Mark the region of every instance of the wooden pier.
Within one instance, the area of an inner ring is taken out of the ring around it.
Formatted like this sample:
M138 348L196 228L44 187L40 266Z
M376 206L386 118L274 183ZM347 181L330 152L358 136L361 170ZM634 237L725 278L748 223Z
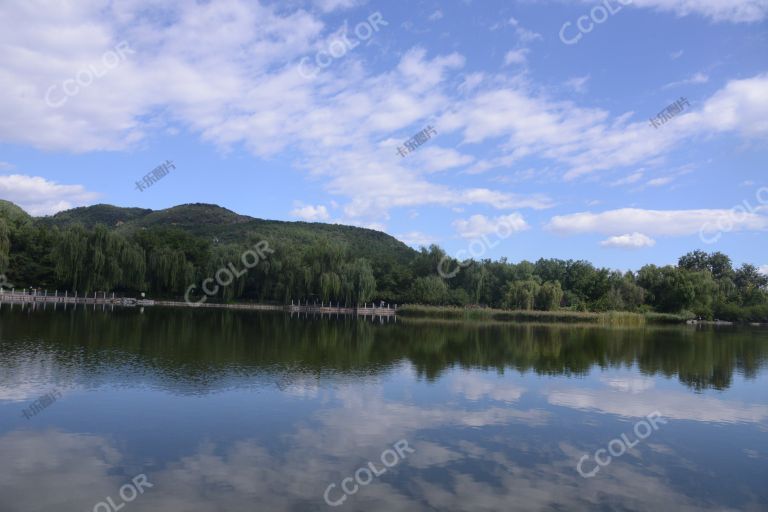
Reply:
M32 291L0 290L0 302L15 303L33 303L76 304L99 305L138 306L150 306L156 303L152 300L118 297L113 292L111 295L105 292L96 292L92 295L79 295L76 293L62 292L56 291L52 292L35 290Z
M71 305L116 306L131 307L142 306L213 308L270 311L279 311L306 317L358 316L389 319L396 316L397 305L367 303L357 307L348 307L331 303L300 303L285 305L251 304L246 303L234 304L221 304L208 302L198 303L191 303L175 301L137 299L122 297L116 297L114 293L98 292L85 296L74 293L54 291L52 292L35 290L29 291L4 290L0 289L0 303L44 305L53 303L55 308L57 304Z

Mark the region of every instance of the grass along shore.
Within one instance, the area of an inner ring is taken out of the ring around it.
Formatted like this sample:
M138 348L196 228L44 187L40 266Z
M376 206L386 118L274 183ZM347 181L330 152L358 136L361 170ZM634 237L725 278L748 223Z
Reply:
M681 315L657 313L607 312L582 312L566 310L551 311L521 310L507 310L487 308L465 308L445 306L404 305L398 308L397 314L404 317L445 319L473 321L522 322L551 323L584 323L600 325L623 326L643 326L649 324L676 324L685 323L689 318Z

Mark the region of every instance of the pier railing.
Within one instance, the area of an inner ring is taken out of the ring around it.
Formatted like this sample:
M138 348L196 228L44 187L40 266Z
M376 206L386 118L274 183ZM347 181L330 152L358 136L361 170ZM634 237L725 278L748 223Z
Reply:
M252 304L248 303L230 304L222 304L209 302L199 303L119 297L114 293L106 292L94 292L86 295L65 291L61 292L57 290L50 292L46 290L8 290L0 289L0 302L17 303L37 303L102 305L121 306L148 306L193 307L278 311L311 315L343 315L385 317L395 316L399 306L381 302L377 303L366 303L353 307L339 303L327 302L314 303L291 301L291 305Z

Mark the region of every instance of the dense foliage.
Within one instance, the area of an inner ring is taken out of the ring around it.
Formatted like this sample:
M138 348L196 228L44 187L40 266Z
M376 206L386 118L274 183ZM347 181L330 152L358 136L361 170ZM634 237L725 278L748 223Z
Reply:
M595 267L587 261L541 259L535 262L482 261L460 262L452 260L436 245L415 252L384 233L346 226L254 220L212 205L187 205L161 211L124 209L103 205L72 210L49 218L33 219L10 203L0 201L0 270L16 287L35 287L83 292L112 291L129 295L145 292L154 297L183 297L186 291L225 268L243 269L242 254L262 240L274 251L247 272L236 272L232 284L218 287L216 298L223 301L242 300L286 303L292 300L331 301L350 304L379 300L439 305L480 306L525 310L628 311L682 312L708 319L768 321L768 278L749 263L735 269L726 254L696 251L681 257L677 266L646 265L637 272L622 272ZM439 268L459 270L450 279L438 276Z

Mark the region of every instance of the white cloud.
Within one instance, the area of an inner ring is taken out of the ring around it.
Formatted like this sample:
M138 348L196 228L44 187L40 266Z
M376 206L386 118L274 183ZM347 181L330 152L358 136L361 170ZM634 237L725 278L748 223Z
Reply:
M309 205L298 207L291 211L291 215L292 215L306 221L315 222L322 221L326 221L331 217L326 207L322 205L315 206Z
M689 0L633 0L632 6L640 8L650 8L661 11L672 12L680 16L686 16L694 14L703 16L717 22L750 23L764 20L768 14L768 2L764 0L699 0L695 1Z
M564 234L591 233L600 233L608 235L617 235L631 231L660 236L685 236L718 231L718 223L723 224L727 221L731 223L734 232L746 230L757 231L768 230L768 217L755 213L734 214L731 210L713 209L687 210L648 210L632 208L625 208L598 213L584 212L553 217L547 225L547 229Z
M648 186L657 187L663 186L672 182L675 179L672 177L658 177L660 178L655 178L648 181L647 184Z
M429 172L436 172L458 167L462 167L470 164L475 160L473 156L461 153L455 149L436 146L429 146L420 149L412 158L412 161L416 163L418 170Z
M520 48L522 49L512 50L508 51L505 56L505 65L516 64L524 64L527 60L527 55L530 51L526 48Z
M527 43L543 39L542 35L534 31L527 29L520 24L518 20L513 17L508 20L508 25L514 27L517 36L522 43Z
M10 171L15 169L14 165L9 163L0 161L0 171Z
M758 270L761 274L768 275L768 264L760 266Z
M348 9L360 5L364 0L315 0L315 2L320 9L324 12L331 12L337 10L344 9Z
M663 86L663 89L666 89L682 85L701 84L709 82L709 76L703 73L699 72L686 79L669 83Z
M636 232L634 233L611 237L601 242L600 245L604 247L618 248L635 249L654 246L656 242L651 238L641 233Z
M590 75L584 75L586 76L574 77L569 79L565 82L565 86L579 93L584 93L586 90L586 85L590 78Z
M465 372L456 374L451 377L451 390L455 393L463 395L467 399L473 401L479 400L487 396L493 400L506 402L508 403L517 402L525 392L525 388L510 382L506 379L502 377L486 379L473 372Z
M460 219L453 222L454 227L461 237L469 239L476 238L492 233L505 234L513 233L523 231L529 229L528 225L521 214L517 213L491 218L479 214L473 215L468 219Z
M601 389L597 390L575 389L573 390L553 390L548 393L548 401L552 404L584 410L597 410L625 417L646 417L651 411L659 411L663 418L712 423L763 423L768 417L768 405L756 404L722 400L714 397L659 389L639 390L629 401L624 391Z
M60 3L52 7L41 0L0 4L5 29L0 34L0 47L4 51L0 80L8 92L0 97L0 141L43 149L77 152L131 149L155 130L166 131L170 122L223 149L240 144L256 156L296 155L295 165L323 181L325 191L350 199L343 207L346 217L374 223L392 208L427 205L458 206L478 203L499 209L546 208L552 201L540 195L524 196L480 188L469 189L438 184L394 156L397 143L389 144L394 133L413 133L433 118L440 133L458 132L467 148L493 138L498 152L472 164L470 154L427 148L423 158L434 155L426 171L473 165L479 170L512 165L523 157L542 157L573 178L597 171L637 165L663 156L686 138L732 131L751 137L768 135L768 75L730 82L697 110L686 111L662 130L649 130L647 120L630 123L631 112L613 118L607 110L581 107L571 101L559 101L533 88L528 82L503 76L468 75L457 97L453 79L463 71L464 58L456 53L427 57L427 51L419 46L406 51L394 67L375 74L367 68L361 50L352 51L309 80L298 73L297 62L327 45L330 28L310 12L239 0L162 4L162 17L134 2L118 3L104 9L91 2ZM45 90L99 60L102 54L124 38L137 53L56 110L45 106ZM352 7L352 0L328 0L315 4L327 9ZM51 45L50 33L67 33ZM506 25L522 28L513 18ZM530 41L537 36L519 34Z
M89 192L81 185L61 185L41 177L35 177L15 174L6 176L0 176L0 198L13 202L21 207L33 216L50 215L60 211L89 204L100 196L96 193Z
M679 51L672 52L670 55L670 59L672 60L676 60L681 57L684 53L684 50L677 50Z
M655 387L655 380L651 378L641 377L612 377L605 376L600 377L600 381L617 390L625 393L638 394L653 388Z
M439 10L434 11L428 18L429 21L436 21L442 19L444 15L442 11L438 9Z
M611 186L619 186L632 184L636 183L643 178L645 172L641 171L637 171L629 175L624 178L618 180L611 183Z

